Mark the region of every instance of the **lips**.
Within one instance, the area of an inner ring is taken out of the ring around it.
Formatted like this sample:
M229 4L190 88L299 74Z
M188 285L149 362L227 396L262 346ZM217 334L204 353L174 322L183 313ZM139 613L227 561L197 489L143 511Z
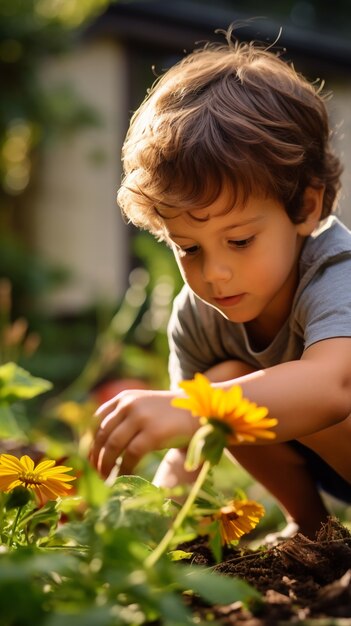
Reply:
M222 307L229 307L234 306L240 303L243 298L245 294L244 293L231 296L219 298L214 298L214 300L217 306Z

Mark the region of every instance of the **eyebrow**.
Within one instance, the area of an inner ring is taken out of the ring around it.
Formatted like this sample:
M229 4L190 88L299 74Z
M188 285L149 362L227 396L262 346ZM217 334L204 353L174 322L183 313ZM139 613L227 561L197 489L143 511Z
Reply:
M257 216L247 219L240 223L235 224L231 224L220 229L222 233L223 232L229 231L234 229L239 228L261 221L266 218L264 214L261 215ZM185 235L181 235L176 233L173 233L169 232L168 235L171 238L186 239L190 238Z
M238 224L232 224L227 226L222 229L223 232L237 228L239 228L263 220L266 216L263 214L245 220L242 222Z

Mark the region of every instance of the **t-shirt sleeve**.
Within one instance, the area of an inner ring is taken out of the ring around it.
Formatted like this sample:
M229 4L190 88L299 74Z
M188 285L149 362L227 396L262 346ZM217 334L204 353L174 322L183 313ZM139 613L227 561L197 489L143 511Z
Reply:
M305 349L317 342L326 339L341 337L351 337L351 259L348 255L330 265L322 267L315 277L306 287L302 293L296 308L296 321L298 333L303 337Z
M169 372L171 389L177 390L179 381L193 378L195 373L205 371L218 360L214 350L211 346L210 336L214 335L212 326L214 322L209 311L200 315L202 304L185 286L175 299L168 327L168 339L170 352L169 361Z

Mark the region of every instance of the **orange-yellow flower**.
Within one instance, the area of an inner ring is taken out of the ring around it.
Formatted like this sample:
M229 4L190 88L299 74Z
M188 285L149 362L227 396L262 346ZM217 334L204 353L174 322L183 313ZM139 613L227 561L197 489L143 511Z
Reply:
M248 533L254 528L255 528L265 511L263 506L254 501L248 500L233 500L232 502L222 507L216 516L219 520L220 524L220 531L222 544L228 544L232 541L240 539L243 535Z
M236 444L244 442L253 442L258 438L273 439L277 436L269 429L277 424L277 419L267 417L269 410L265 407L260 407L243 397L242 390L238 384L227 390L213 387L204 375L197 373L193 380L182 381L179 385L189 396L176 398L171 402L175 406L189 410L193 415L201 418L202 423L215 420L225 423L232 430L227 442L231 444Z
M26 454L19 459L11 454L0 454L0 491L8 492L19 486L24 487L33 491L41 503L51 500L55 500L59 496L66 496L73 485L65 484L76 479L74 476L65 474L72 468L61 465L55 465L55 461L51 460L40 461L36 467L34 461Z

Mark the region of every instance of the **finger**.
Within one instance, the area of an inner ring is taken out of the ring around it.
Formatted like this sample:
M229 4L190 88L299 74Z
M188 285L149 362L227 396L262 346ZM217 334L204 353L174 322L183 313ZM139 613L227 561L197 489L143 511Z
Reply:
M98 408L95 412L95 416L96 416L102 419L107 415L115 408L117 404L119 399L117 395L115 397L107 401L98 407Z
M121 462L118 473L119 476L124 475L132 474L138 464L145 455L153 450L154 448L150 439L146 437L144 432L139 431L131 441L126 449Z
M95 412L95 416L102 419L112 412L121 402L123 400L127 399L131 397L136 397L142 394L146 396L148 394L147 390L131 390L125 389L112 398L110 399L100 406L98 408Z
M126 420L112 431L101 448L98 455L96 467L99 472L104 478L108 477L116 463L116 461L125 450L138 432L137 424L131 420Z
M104 417L102 421L95 434L94 439L90 453L89 457L92 464L97 467L98 458L102 448L105 446L106 442L111 434L115 428L119 426L124 419L125 415L125 411L122 410L122 407L118 406L111 413Z

